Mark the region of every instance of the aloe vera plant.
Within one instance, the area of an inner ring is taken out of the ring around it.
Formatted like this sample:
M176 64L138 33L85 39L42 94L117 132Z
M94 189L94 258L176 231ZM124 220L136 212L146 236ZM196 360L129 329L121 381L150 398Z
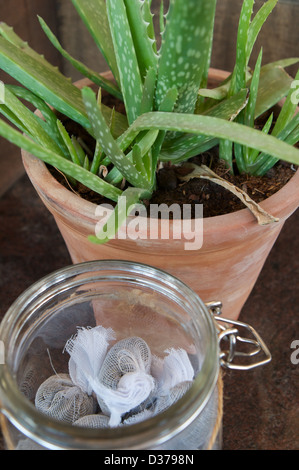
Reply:
M150 0L71 0L111 70L114 80L109 80L72 57L62 46L41 17L40 24L51 42L68 61L99 88L97 93L86 87L81 91L67 78L20 38L4 23L0 23L0 68L16 79L22 86L5 86L5 101L0 106L0 111L14 126L0 120L0 135L63 172L72 181L78 181L116 203L122 195L126 197L126 210L116 225L120 224L134 204L150 198L156 187L156 173L160 162L180 163L219 144L219 155L233 172L234 158L239 171L262 175L280 159L299 164L299 151L293 146L299 141L299 118L295 114L293 79L286 73L285 67L299 61L294 58L262 66L262 52L253 71L248 66L252 51L259 32L278 0L268 0L252 19L254 0L244 0L241 13L236 48L236 65L228 79L216 88L208 89L207 84L212 48L215 15L217 0L170 0L169 11L165 14L162 1L160 12L160 32L155 31ZM63 123L53 109L82 126L96 140L95 151L88 153L75 136L69 135ZM270 116L262 131L254 129L255 119L287 96L286 102L274 127ZM127 115L120 114L102 103L102 90L123 101ZM40 111L42 118L31 112L23 100L33 105ZM162 46L158 48L156 36L162 34ZM127 189L122 189L125 180ZM105 174L99 170L104 167Z

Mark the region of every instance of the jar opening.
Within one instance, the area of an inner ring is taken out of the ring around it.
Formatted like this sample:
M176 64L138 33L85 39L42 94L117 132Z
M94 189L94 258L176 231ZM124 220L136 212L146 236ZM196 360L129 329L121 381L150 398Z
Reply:
M86 262L59 270L36 283L19 297L6 314L0 329L0 339L4 342L6 354L6 364L1 367L0 398L4 413L22 433L48 448L119 449L151 448L175 438L189 426L204 409L214 392L219 370L218 342L213 320L204 304L195 293L179 280L168 274L150 266L123 261L108 261ZM184 348L192 358L196 373L196 377L190 389L179 401L161 414L142 422L121 428L100 430L84 429L84 434L76 427L52 420L35 409L32 395L37 391L25 389L24 380L26 373L35 373L40 384L48 376L65 372L69 358L63 351L67 340L76 333L78 327L94 327L98 325L114 329L118 340L137 335L145 340L155 355L160 356L167 348L177 347Z

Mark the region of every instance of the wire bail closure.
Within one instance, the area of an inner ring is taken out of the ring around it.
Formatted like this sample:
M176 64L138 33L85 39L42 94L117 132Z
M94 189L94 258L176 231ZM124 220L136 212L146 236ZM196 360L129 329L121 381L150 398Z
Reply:
M222 313L222 303L219 301L205 303L214 320L216 328L218 332L218 339L220 350L220 365L224 368L235 370L242 370L247 371L266 364L270 362L272 358L270 351L256 330L246 323L221 317ZM241 330L245 330L246 336L241 336ZM242 358L243 361L236 362L237 358ZM241 349L242 345L244 350Z

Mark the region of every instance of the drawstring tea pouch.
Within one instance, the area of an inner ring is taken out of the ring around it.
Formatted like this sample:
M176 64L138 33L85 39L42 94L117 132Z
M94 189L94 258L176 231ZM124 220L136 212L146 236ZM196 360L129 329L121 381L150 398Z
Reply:
M160 358L152 354L147 343L141 337L131 337L117 341L114 331L110 328L106 329L101 326L93 328L78 328L77 334L68 340L64 349L70 356L68 365L69 374L56 374L42 383L37 392L35 399L36 408L43 413L53 418L82 427L99 428L115 427L132 424L152 417L166 409L182 397L191 385L194 378L194 370L186 350L172 348L165 351L165 358Z

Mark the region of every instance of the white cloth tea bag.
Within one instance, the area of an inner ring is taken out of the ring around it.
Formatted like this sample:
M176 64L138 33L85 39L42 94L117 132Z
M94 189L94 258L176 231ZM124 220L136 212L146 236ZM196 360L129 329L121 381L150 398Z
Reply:
M37 391L35 399L35 405L38 410L52 418L63 422L72 424L81 417L95 413L97 408L97 403L94 397L87 394L79 387L73 383L68 374L53 375L40 385Z

